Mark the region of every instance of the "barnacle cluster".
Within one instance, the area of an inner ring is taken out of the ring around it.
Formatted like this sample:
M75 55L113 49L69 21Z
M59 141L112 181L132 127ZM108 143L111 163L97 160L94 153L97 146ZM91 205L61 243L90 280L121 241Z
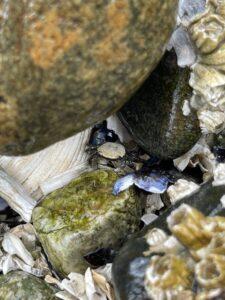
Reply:
M147 233L146 239L150 247L149 251L144 254L150 256L150 261L145 274L145 286L150 299L174 300L183 299L191 300L212 299L224 299L225 289L225 217L218 216L206 217L198 210L184 203L172 213L167 219L167 223L172 235L167 235L162 229L154 228Z
M190 80L190 84L193 89L193 95L191 101L191 106L197 109L201 129L203 133L218 133L224 129L225 123L225 58L225 2L220 0L207 0L206 3L205 10L197 15L188 22L183 22L195 47L197 50L197 60L191 67L192 71Z

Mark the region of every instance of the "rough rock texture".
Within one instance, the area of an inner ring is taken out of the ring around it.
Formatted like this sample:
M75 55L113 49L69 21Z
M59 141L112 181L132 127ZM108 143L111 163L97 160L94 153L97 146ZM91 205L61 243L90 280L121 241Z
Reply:
M121 300L145 300L149 299L144 286L144 278L146 269L149 263L150 257L146 257L143 253L150 249L145 238L146 233L153 228L160 228L169 233L166 219L171 212L183 203L185 203L196 208L206 215L218 215L225 216L225 210L222 206L220 200L225 192L225 186L216 187L212 187L212 182L208 182L201 187L196 193L179 201L162 215L155 221L149 225L143 230L127 242L120 251L115 260L113 266L113 278L116 295L116 299Z
M0 275L0 300L51 300L56 299L55 295L55 290L51 287L43 280L36 277L27 273L20 271L14 271L4 275Z
M62 0L6 1L0 0L0 14L1 36L0 47L1 57L0 70L1 74L0 87L0 152L7 154L27 154L33 152L84 129L105 118L121 106L146 77L161 57L174 25L176 12L177 0L138 0L114 0L82 1Z
M186 101L192 97L192 90L188 84L190 72L186 69L177 68L176 57L174 53L167 53L160 64L143 85L123 108L120 113L120 117L135 139L146 151L162 158L174 158L183 154L191 148L197 141L200 137L201 133L197 116L194 111L189 111L189 107L185 107Z
M87 261L83 258L84 255L102 248L114 248L132 232L137 228L140 221L141 213L141 204L140 200L136 198L134 191L131 189L122 193L118 196L112 195L112 188L115 181L118 177L114 172L101 170L84 174L64 188L56 191L51 194L42 201L39 206L34 209L33 214L33 220L34 226L37 231L39 238L50 261L60 274L67 274L71 272L84 272L89 265Z

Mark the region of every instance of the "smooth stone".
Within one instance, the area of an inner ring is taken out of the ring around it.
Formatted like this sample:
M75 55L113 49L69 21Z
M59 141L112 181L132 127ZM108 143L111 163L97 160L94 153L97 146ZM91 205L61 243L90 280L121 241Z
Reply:
M0 45L1 59L0 70L1 74L0 89L0 154L21 155L32 153L42 149L47 146L81 131L106 118L112 113L119 109L143 81L161 58L168 40L175 25L177 1L173 0L162 1L156 0L121 0L107 1L103 0L91 1L54 0L22 1L9 0L0 2L0 9L1 41Z
M156 69L142 86L131 99L122 109L119 115L124 124L130 132L137 143L149 153L163 159L175 158L185 153L197 142L201 135L201 131L196 113L192 109L188 115L188 106L185 111L186 100L190 99L192 95L192 90L188 83L189 82L190 72L188 69L182 69L177 66L176 57L174 53L166 53L166 54Z
M84 258L84 256L99 249L106 248L116 249L127 237L131 233L137 229L140 223L141 213L141 201L137 197L132 188L122 193L118 196L113 196L112 191L113 185L118 177L116 173L112 171L99 170L94 172L85 173L65 187L54 192L48 196L34 209L32 219L39 238L44 249L52 265L60 275L66 275L71 272L85 273L86 268L91 265Z
M38 278L30 274L26 273L22 271L14 271L4 275L0 275L0 299L3 300L55 300L56 298L54 295L57 291L46 283L43 279Z
M175 209L183 203L185 203L196 208L206 215L218 215L225 216L225 210L222 206L220 200L225 193L225 186L213 187L210 181L201 187L201 189L194 194L179 201L169 209L152 223L144 228L141 232L135 235L126 243L120 251L113 264L113 278L116 295L116 299L121 300L145 300L149 299L144 286L144 281L145 271L149 263L149 259L142 253L150 249L146 241L145 236L148 231L156 227L164 230L169 233L166 220L168 216Z

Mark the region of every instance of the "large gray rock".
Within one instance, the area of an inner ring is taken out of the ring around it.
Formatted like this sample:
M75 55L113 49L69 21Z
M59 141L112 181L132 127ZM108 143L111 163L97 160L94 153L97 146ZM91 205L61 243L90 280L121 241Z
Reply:
M118 246L122 240L126 239L127 235L133 232L137 229L140 222L141 212L141 202L136 196L132 188L115 197L112 193L113 184L118 177L113 171L98 170L93 172L87 173L76 179L67 186L54 192L44 199L33 211L33 223L45 251L51 263L58 272L63 275L73 272L84 272L89 265L83 257L91 252L104 248L114 248Z

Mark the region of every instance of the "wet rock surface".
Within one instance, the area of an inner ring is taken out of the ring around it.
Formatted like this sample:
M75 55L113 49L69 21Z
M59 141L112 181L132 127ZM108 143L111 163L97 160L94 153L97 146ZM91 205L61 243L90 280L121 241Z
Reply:
M33 212L33 223L43 247L50 261L59 274L67 274L71 272L79 272L83 273L90 264L83 258L88 254L102 248L115 248L133 232L137 229L140 222L141 210L141 203L134 192L132 188L122 193L118 196L114 196L112 193L113 184L118 177L114 171L99 170L84 174L71 182L68 186L54 192L45 198Z
M146 227L127 242L120 251L113 264L113 275L117 299L126 300L138 300L149 299L144 284L145 271L149 263L149 257L146 257L143 252L148 251L149 247L145 238L147 232L156 227L162 229L166 232L169 233L166 220L172 211L183 203L190 205L197 209L207 216L218 215L225 216L225 211L220 201L225 192L224 186L218 187L212 187L211 182L210 182L203 185L199 191L194 194L179 201L169 209L165 211L165 213L155 221Z
M175 24L175 18L177 1L173 0L162 1L154 0L135 2L130 0L101 1L60 1L56 0L25 2L11 0L6 2L1 1L0 6L1 41L0 48L2 58L0 68L1 72L0 93L0 120L1 130L0 139L0 153L17 155L32 153L84 129L99 121L103 120L111 113L120 108L146 77L160 59Z
M53 294L57 291L51 287L41 279L27 273L20 271L14 271L4 275L0 275L0 299L3 300L54 300L57 298Z
M191 148L197 141L200 137L201 133L197 116L195 112L190 107L186 107L187 101L192 95L192 90L189 85L190 70L178 68L176 60L176 55L173 53L167 53L159 65L142 86L131 99L122 109L119 114L121 119L127 128L131 133L138 144L144 148L149 153L165 159L171 158L175 158L183 154Z

